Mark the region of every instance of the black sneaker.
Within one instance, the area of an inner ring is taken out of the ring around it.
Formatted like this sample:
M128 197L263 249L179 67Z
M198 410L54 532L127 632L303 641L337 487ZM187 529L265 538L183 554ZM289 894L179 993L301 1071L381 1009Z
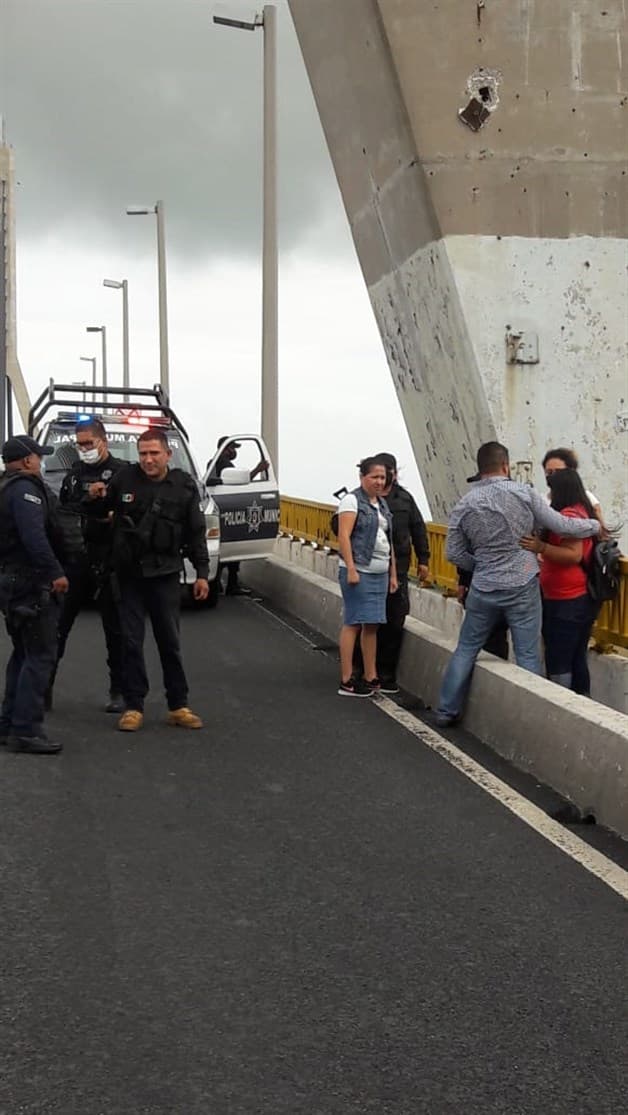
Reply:
M121 694L113 692L110 695L108 702L105 707L105 711L108 713L120 714L125 711L126 705L124 699Z
M364 679L364 684L370 689L373 694L377 694L382 691L381 687L381 683L380 678L376 677L370 680Z
M351 677L348 682L341 682L338 691L339 695L354 697L370 697L374 694L372 686L366 684L363 680Z
M45 754L56 754L63 750L63 744L46 738L34 736L25 737L17 736L11 736L8 742L9 749L16 753Z
M394 677L385 677L380 679L380 692L384 694L397 694L399 691L399 687Z

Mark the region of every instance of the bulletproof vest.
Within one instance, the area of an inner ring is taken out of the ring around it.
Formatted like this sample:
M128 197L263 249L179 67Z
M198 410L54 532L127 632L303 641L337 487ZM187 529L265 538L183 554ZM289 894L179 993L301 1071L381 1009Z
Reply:
M122 507L129 506L129 514L118 508L114 522L113 563L118 572L135 570L148 577L175 571L182 565L181 550L186 515L190 496L196 496L196 487L193 479L179 468L170 471L170 484L166 487L153 485L143 477L139 469L131 470L126 485L131 490L126 494L131 497L127 503L122 495Z
M0 564L26 569L30 567L30 560L21 540L8 504L8 494L11 484L26 478L39 492L44 510L46 533L52 549L58 559L62 562L65 555L64 551L63 534L57 513L55 496L46 486L39 476L22 472L6 473L0 480Z

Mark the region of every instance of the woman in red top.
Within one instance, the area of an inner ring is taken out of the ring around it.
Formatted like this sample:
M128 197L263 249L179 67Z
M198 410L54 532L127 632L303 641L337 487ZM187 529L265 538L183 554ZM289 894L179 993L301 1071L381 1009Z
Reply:
M592 556L593 540L589 538L582 540L564 538L551 532L545 532L542 538L527 538L521 541L524 548L542 555L540 582L543 599L543 633L547 676L554 682L586 696L590 696L590 679L587 660L588 644L597 610L587 588L587 568ZM552 508L568 517L594 518L595 514L577 471L569 467L556 471L548 477Z

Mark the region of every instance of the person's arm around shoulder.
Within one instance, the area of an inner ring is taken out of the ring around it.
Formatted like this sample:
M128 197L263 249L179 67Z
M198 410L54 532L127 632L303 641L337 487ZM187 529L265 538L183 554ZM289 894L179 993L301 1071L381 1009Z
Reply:
M555 564L565 566L577 565L582 562L584 549L583 541L578 539L561 537L557 543L551 543L536 536L526 536L519 541L522 548L549 560ZM580 517L566 509L562 517L566 518Z
M357 499L351 492L341 500L338 509L338 534L339 552L347 568L347 580L349 584L359 584L360 576L355 566L351 544L351 537L357 517Z
M207 599L209 592L209 563L206 540L206 524L196 483L190 477L190 483L186 483L188 498L187 514L184 526L184 542L187 547L190 558L196 572L196 580L193 586L193 595L195 600L199 601Z
M536 524L562 536L569 536L577 538L585 538L599 535L602 528L600 522L596 519L573 518L563 515L551 508L537 492L530 488L529 495L531 507Z

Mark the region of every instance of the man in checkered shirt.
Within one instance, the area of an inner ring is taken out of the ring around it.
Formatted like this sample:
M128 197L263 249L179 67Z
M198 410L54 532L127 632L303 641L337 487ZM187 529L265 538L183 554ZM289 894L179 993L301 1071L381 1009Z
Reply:
M536 674L543 674L540 647L542 612L537 555L521 548L520 540L543 528L566 536L581 538L599 534L599 520L567 518L550 508L543 497L527 485L511 481L508 449L496 442L489 442L480 447L476 458L480 479L453 509L448 523L447 557L450 562L473 574L458 644L443 677L436 721L440 727L451 725L461 717L477 655L497 622L504 619L510 629L517 665Z

